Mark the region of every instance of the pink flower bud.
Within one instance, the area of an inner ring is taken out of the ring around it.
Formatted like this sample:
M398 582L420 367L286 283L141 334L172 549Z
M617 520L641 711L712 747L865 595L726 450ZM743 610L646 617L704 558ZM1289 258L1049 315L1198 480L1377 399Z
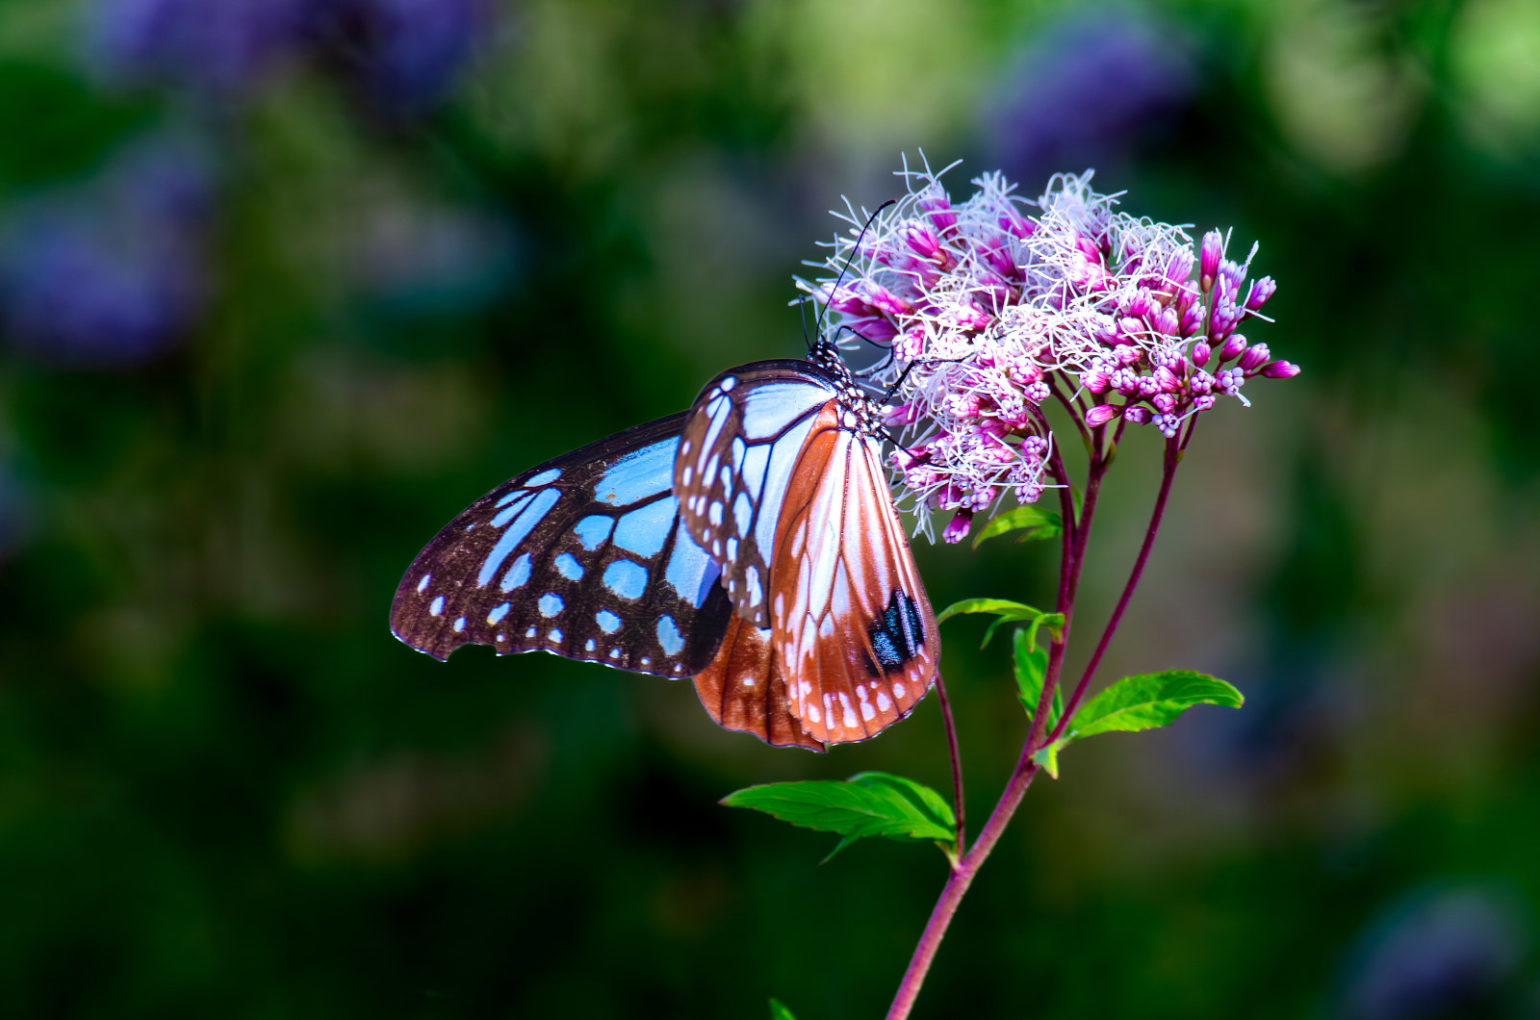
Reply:
M1163 366L1156 369L1154 373L1154 380L1159 389L1166 392L1174 392L1181 389L1182 385L1181 381L1173 371L1169 368Z
M904 240L913 251L922 258L938 262L942 261L943 248L939 237L928 226L918 223L911 223L903 229Z
M1256 311L1272 296L1276 289L1276 283L1269 275L1254 282L1249 289L1245 304L1249 310Z
M849 323L852 330L863 339L873 344L885 343L897 335L899 331L897 326L887 318L872 317Z
M909 448L898 447L891 455L892 462L902 471L908 472L928 461L930 454L929 448L923 443Z
M911 424L919 418L918 404L913 403L890 405L883 409L882 417L883 423L890 428L905 426Z
M1087 425L1094 428L1104 425L1118 417L1121 408L1107 404L1095 405L1086 412L1085 419Z
M1081 381L1087 390L1093 394L1100 394L1106 391L1111 385L1111 378L1109 373L1102 369L1092 369L1082 375Z
M1270 359L1270 353L1265 343L1259 343L1251 346L1242 354L1239 365L1243 370L1249 373L1263 366Z
M1218 272L1223 248L1223 238L1217 230L1211 230L1204 235L1201 245L1200 274L1200 286L1205 293L1212 288Z
M950 544L956 544L966 537L970 530L974 512L970 510L959 510L954 515L945 528L943 534L943 540Z
M1139 361L1143 356L1143 351L1137 347L1133 346L1122 346L1117 349L1116 356L1116 360L1122 365L1130 365Z
M1240 356L1247 349L1247 340L1244 335L1237 333L1228 337L1221 349L1218 360L1222 363L1230 361Z
M957 217L946 194L938 187L932 189L928 194L917 201L917 206L928 213L932 223L939 233L945 234L957 223Z
M866 300L875 309L883 313L896 316L910 313L914 309L911 304L882 286L868 281L866 285Z
M1205 367L1211 359L1212 353L1210 345L1205 341L1200 339L1192 345L1190 353L1193 364L1200 368Z
M1273 361L1262 369L1262 374L1266 377L1279 379L1292 377L1300 373L1300 369L1298 365L1285 361Z
M1135 424L1147 424L1151 419L1151 413L1147 408L1139 407L1130 407L1124 411L1124 419L1129 422Z
M1206 305L1201 302L1195 302L1188 306L1182 313L1179 329L1180 335L1186 337L1194 335L1202 328L1207 312Z
M1163 413L1170 414L1175 410L1177 402L1175 397L1172 393L1166 392L1161 392L1156 394L1151 398L1151 402L1157 410Z
M1037 225L1019 214L1014 208L1009 207L998 218L998 224L1000 228L1021 239L1025 239L1036 233Z

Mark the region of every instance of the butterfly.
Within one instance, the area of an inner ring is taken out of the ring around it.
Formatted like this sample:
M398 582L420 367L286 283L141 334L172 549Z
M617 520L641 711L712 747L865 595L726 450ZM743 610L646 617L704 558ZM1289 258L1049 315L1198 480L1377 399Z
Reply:
M881 414L829 341L818 340L805 360L766 360L728 370L709 382L690 409L621 432L516 475L461 512L416 556L395 594L390 623L399 640L440 660L469 642L490 645L500 654L537 650L663 677L692 677L699 699L719 726L753 734L770 744L823 750L830 743L864 740L908 714L933 683L940 653L936 621L893 506L881 464Z

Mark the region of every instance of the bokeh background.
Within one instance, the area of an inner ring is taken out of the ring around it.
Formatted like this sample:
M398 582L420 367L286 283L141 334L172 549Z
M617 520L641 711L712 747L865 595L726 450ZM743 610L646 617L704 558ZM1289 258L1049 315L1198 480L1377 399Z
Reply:
M1233 231L1279 285L1272 326L1247 331L1305 370L1209 413L1180 474L1171 515L1106 675L1185 665L1228 678L1249 695L1244 711L1199 710L1156 735L1106 737L1067 753L1062 780L1037 785L956 919L915 1015L1388 1018L1540 1015L1540 436L1534 402L1540 181L1540 9L1531 0L1069 3L766 0L10 0L0 17L0 1012L12 1017L279 1017L762 1016L773 994L806 1019L881 1014L945 875L929 847L862 843L819 867L833 839L715 804L744 784L884 768L947 788L947 762L934 698L880 740L815 756L715 730L686 686L535 655L500 660L473 648L440 665L392 640L385 619L396 581L419 547L462 506L512 473L619 428L684 407L721 367L802 350L791 277L833 232L841 195L870 207L898 192L899 153L923 151L960 196L972 174L998 167L1035 195L1051 171L1089 168L1137 214ZM976 830L1012 763L1023 729L999 646L979 652L980 620L944 629ZM1153 498L1157 447L1141 436L1122 450L1088 572L1081 633L1109 610ZM1052 601L1051 548L917 548L934 603L983 594Z

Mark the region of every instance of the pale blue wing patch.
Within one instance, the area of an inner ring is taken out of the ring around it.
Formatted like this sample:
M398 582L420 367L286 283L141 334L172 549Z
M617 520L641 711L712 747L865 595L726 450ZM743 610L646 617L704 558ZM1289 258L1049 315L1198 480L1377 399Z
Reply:
M702 393L682 434L675 471L675 491L680 501L680 516L693 539L721 566L723 581L738 615L760 628L769 624L770 609L763 600L784 495L818 413L840 394L833 381L823 370L807 362L784 361L748 366L720 378Z
M673 465L685 414L637 427L536 468L498 488L463 512L426 547L403 578L392 611L392 628L405 643L442 659L465 643L489 644L501 653L540 650L666 676L692 675L710 661L731 613L715 562L694 542L680 523L672 488ZM666 616L674 627L660 635L656 623Z

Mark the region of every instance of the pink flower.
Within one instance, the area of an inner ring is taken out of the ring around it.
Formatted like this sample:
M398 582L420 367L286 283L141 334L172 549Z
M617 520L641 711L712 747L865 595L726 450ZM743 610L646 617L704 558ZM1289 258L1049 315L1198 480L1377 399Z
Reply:
M848 350L870 350L853 335L891 348L865 373L874 386L896 387L886 424L900 430L899 501L917 512L920 531L932 536L932 514L955 510L941 537L954 542L967 533L973 514L984 513L1009 493L1027 501L1042 495L1044 465L1053 441L1041 405L1057 399L1093 428L1115 421L1154 428L1173 439L1191 416L1212 408L1220 395L1238 398L1248 378L1288 379L1300 370L1234 331L1241 320L1254 318L1276 289L1270 276L1247 282L1256 248L1242 260L1226 257L1229 235L1209 230L1198 245L1184 229L1119 212L1116 199L1092 190L1091 175L1054 175L1037 199L1027 200L998 172L975 177L971 194L955 201L928 167L906 169L907 194L875 216L857 251L856 239L868 216L850 208L849 233L835 237L825 281L804 287L829 306L831 326L850 327L839 340ZM849 258L851 270L836 294L833 283Z

